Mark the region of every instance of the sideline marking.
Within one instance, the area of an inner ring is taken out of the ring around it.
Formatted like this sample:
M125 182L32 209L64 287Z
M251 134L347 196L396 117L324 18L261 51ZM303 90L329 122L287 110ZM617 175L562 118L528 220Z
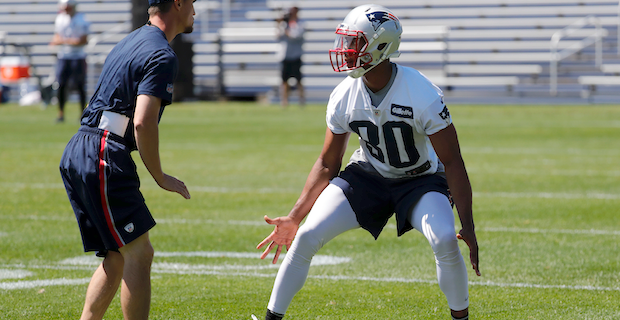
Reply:
M72 279L61 278L59 279L35 280L31 281L5 282L0 282L0 290L6 290L27 289L36 288L44 286L69 285L78 285L85 284L90 282L90 278Z

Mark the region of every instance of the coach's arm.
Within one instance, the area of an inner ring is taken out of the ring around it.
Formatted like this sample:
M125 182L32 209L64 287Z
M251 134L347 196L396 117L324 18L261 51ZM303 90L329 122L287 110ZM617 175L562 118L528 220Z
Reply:
M143 163L160 187L166 190L178 193L188 200L190 195L184 183L177 179L164 173L161 166L159 150L159 139L158 128L159 114L161 106L161 99L150 95L138 95L136 102L136 107L134 115L134 129L136 144Z

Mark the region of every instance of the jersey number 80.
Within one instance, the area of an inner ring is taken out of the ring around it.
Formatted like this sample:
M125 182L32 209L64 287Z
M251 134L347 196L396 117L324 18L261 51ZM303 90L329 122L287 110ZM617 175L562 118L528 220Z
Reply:
M387 157L390 165L396 168L402 168L411 166L418 162L420 156L418 151L415 146L413 135L413 130L410 125L404 122L388 121L382 125L382 130L386 147ZM373 123L369 121L354 121L349 124L351 128L365 143L372 156L383 163L385 163L385 158L384 153L379 146L380 141L379 132L379 128Z

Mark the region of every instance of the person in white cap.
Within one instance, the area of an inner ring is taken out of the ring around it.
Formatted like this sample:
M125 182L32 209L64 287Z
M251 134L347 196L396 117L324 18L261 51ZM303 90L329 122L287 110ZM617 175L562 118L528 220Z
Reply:
M55 32L52 40L50 44L59 47L57 55L58 60L56 67L56 80L59 86L57 94L58 96L59 112L57 122L64 122L64 110L67 99L68 87L72 84L79 95L80 110L84 110L86 103L86 76L87 68L85 46L88 42L88 36L90 32L90 23L85 19L84 15L76 12L77 2L74 0L60 0L59 3L60 12L56 18L55 23Z

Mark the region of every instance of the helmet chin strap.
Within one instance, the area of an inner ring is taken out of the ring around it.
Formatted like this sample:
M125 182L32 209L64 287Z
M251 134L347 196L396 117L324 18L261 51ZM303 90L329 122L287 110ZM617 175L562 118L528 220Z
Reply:
M385 52L389 52L389 50L391 47L393 43L389 43L384 49L376 63L372 65L368 68L366 69L362 67L357 68L353 70L347 72L349 77L356 78L358 78L362 76L371 70L385 60L390 58L392 57L396 57L400 56L400 52L397 51L389 55L386 55Z

